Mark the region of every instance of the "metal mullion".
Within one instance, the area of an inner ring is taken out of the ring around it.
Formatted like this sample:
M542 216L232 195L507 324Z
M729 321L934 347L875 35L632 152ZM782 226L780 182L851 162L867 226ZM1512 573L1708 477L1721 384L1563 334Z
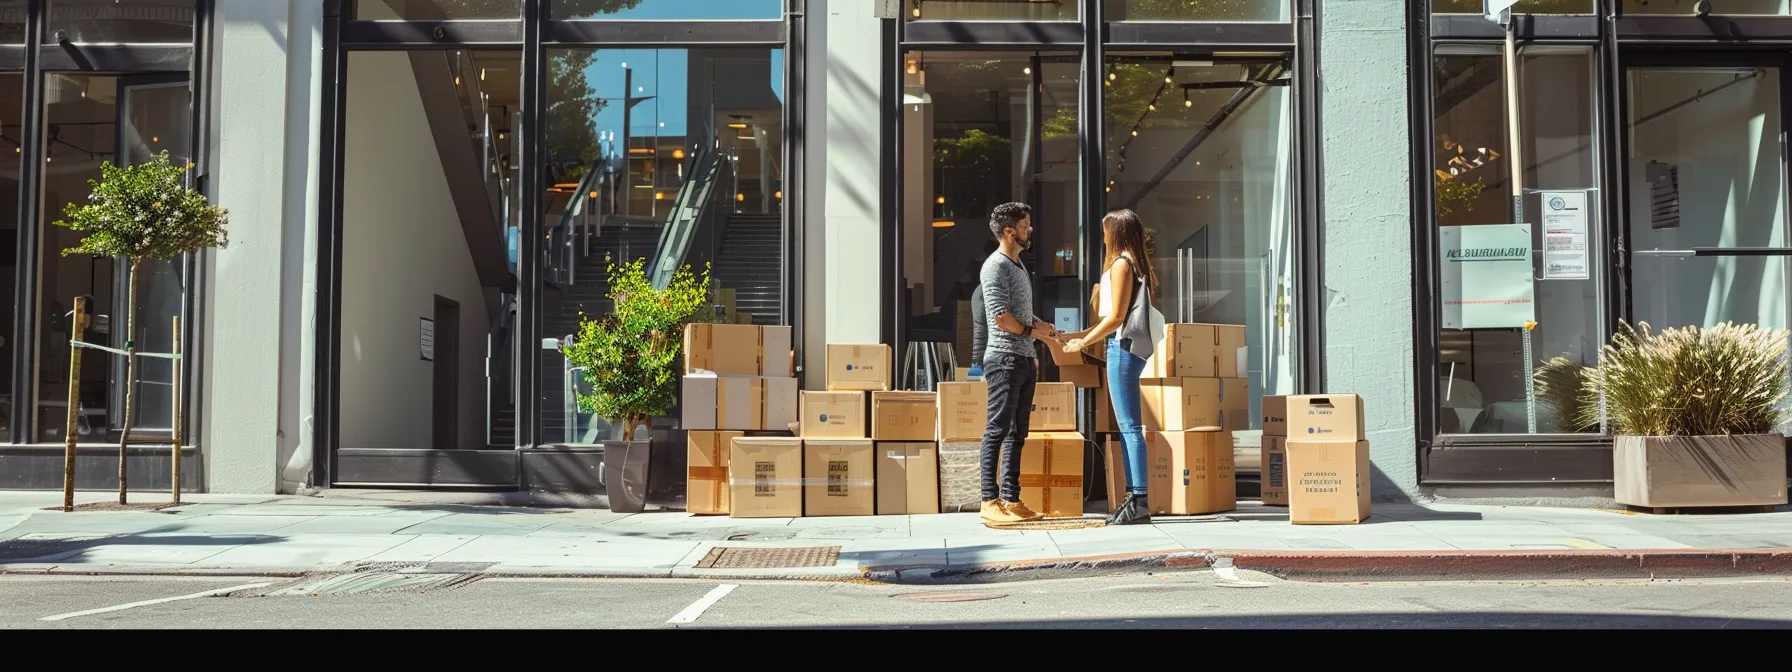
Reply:
M687 45L720 46L784 46L789 32L786 20L698 21L651 21L557 20L547 22L540 41L557 47L648 48L672 48Z
M882 19L881 34L883 41L882 71L885 75L879 108L880 126L879 140L885 156L898 157L891 170L880 170L882 241L884 252L881 256L881 292L886 302L884 313L891 317L882 324L882 341L891 344L895 353L906 353L907 339L907 312L904 308L905 283L901 255L904 240L902 186L905 177L902 173L903 97L905 82L904 62L907 55L903 40L908 22L898 19Z
M326 0L322 27L321 92L319 137L323 147L319 161L318 247L316 275L317 333L314 341L316 370L312 391L317 422L313 430L313 486L328 487L334 484L340 438L341 331L342 315L343 199L344 183L347 53L341 46L341 28L347 0Z
M805 33L806 9L804 0L785 0L787 44L784 48L784 107L783 111L784 141L782 190L786 196L780 200L782 220L780 230L784 269L781 313L787 325L792 327L793 360L799 368L802 361L804 331L802 318L803 245L801 209L806 192L803 179L805 172L804 149L807 143L804 134L807 101L805 84L806 42L802 37Z
M1120 22L1105 25L1108 47L1116 50L1161 47L1167 45L1200 45L1207 47L1242 50L1288 50L1294 47L1296 32L1294 24L1289 22L1186 22L1182 23L1162 22Z
M1603 308L1605 317L1601 342L1609 342L1619 324L1628 321L1630 314L1629 258L1627 251L1628 186L1625 159L1629 138L1627 119L1626 77L1612 22L1621 9L1616 0L1601 0L1602 8L1600 66L1596 83L1596 109L1600 109L1602 132L1598 139L1602 146L1599 159L1600 180L1609 187L1601 190L1602 221L1598 239L1605 252L1605 261L1609 269L1604 280L1605 304Z
M520 98L523 106L520 193L521 220L519 224L518 266L519 314L517 322L520 369L513 377L517 398L515 444L520 448L540 445L542 423L541 376L543 363L541 333L543 283L541 273L542 199L545 174L542 149L546 78L546 52L542 42L544 9L541 1L524 2L524 44Z
M188 186L210 196L208 151L210 146L210 76L212 69L209 59L213 48L212 19L215 0L198 0L195 14L193 68L188 78L190 109L190 169L188 175ZM201 359L199 348L203 341L199 336L202 320L201 303L198 299L202 275L197 271L208 255L204 253L188 254L182 272L183 294L182 301L183 327L178 351L186 354L174 364L181 372L181 397L173 401L182 412L176 413L181 422L172 428L180 437L195 437L196 433L186 430L190 426L202 426L202 380L198 363ZM185 444L197 446L198 440L189 438ZM172 459L181 459L177 453Z
M949 21L898 21L902 23L901 42L905 48L1005 48L1051 50L1080 48L1084 43L1084 24L1076 22L971 22Z
M1650 43L1707 44L1731 46L1746 45L1777 45L1792 44L1792 16L1724 16L1704 17L1655 15L1649 16L1623 16L1614 11L1610 27L1619 43Z
M1590 41L1598 39L1602 32L1602 22L1597 15L1552 15L1514 14L1516 38L1523 41L1581 40ZM1416 25L1428 26L1433 40L1483 39L1504 41L1505 30L1498 24L1489 21L1479 14L1433 14L1428 21L1415 17Z
M1414 381L1416 460L1419 484L1426 484L1429 472L1429 452L1437 447L1441 425L1435 387L1440 337L1437 310L1441 289L1436 263L1437 236L1434 203L1436 187L1432 178L1435 160L1427 140L1426 150L1412 152L1412 252L1414 291ZM1417 139L1434 137L1435 116L1434 45L1429 29L1434 25L1422 20L1431 13L1430 0L1412 3L1410 21L1415 33L1409 40L1409 58L1413 74L1409 82L1411 136L1416 146Z
M1296 41L1294 70L1298 159L1300 204L1298 211L1301 217L1296 245L1300 260L1295 281L1298 288L1295 310L1299 320L1300 345L1296 381L1298 392L1324 393L1323 248L1323 221L1322 140L1321 87L1319 78L1320 46L1318 37L1321 0L1302 0L1296 9Z
M141 45L137 44L70 45L44 45L36 48L39 68L46 71L125 72L190 72L193 68L194 48L191 43L178 44Z
M1082 13L1087 25L1081 45L1080 80L1078 88L1079 108L1076 112L1079 156L1077 250L1081 260L1075 296L1079 313L1091 282L1103 272L1103 242L1099 227L1107 206L1105 79L1102 75L1105 64L1104 32L1105 8L1103 0L1087 0ZM1095 428L1097 403L1092 397L1078 394L1081 404L1079 426L1090 429ZM1044 67L1034 68L1036 85L1042 86ZM1031 95L1038 99L1041 93L1037 86ZM1090 227L1095 227L1096 234L1091 236ZM1040 177L1036 172L1033 178L1036 183ZM1035 129L1033 133L1042 134L1042 130ZM1036 158L1043 153L1035 150ZM1090 394L1101 394L1099 389Z
M488 46L516 46L525 40L526 27L517 20L488 20L366 21L344 20L341 27L341 42L348 50L389 49L407 47L438 48L454 47L473 48Z
M42 155L44 147L43 75L39 63L43 18L46 0L29 0L25 52L20 156L19 201L16 243L14 344L13 353L11 442L15 444L33 443L37 412L36 368L39 267L37 252L42 204Z

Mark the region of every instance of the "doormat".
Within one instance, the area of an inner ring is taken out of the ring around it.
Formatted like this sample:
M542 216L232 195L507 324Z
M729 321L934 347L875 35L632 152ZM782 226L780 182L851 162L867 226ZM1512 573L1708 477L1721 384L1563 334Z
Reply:
M185 505L171 502L122 504L112 501L79 504L73 507L73 512L159 512L163 510ZM63 506L44 507L40 510L62 512Z
M840 546L820 546L814 547L770 548L758 547L715 547L694 567L708 569L764 569L789 568L831 567L838 563Z
M984 523L987 528L1002 530L1063 530L1092 528L1105 526L1105 521L1099 519L1081 518L1060 518L1056 519L1046 519L1008 523Z

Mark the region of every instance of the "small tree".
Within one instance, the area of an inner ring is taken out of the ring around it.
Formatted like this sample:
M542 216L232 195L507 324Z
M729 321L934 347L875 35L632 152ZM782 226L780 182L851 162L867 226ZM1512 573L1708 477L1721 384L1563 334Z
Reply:
M596 320L582 315L576 337L562 350L569 363L585 368L591 394L577 393L580 410L623 425L625 437L653 417L669 415L676 406L679 387L684 326L715 320L709 290L710 273L707 264L700 276L687 266L676 271L666 289L655 289L646 273L644 259L618 263L606 256L613 313Z
M125 259L128 269L128 302L124 345L126 398L119 448L119 502L127 504L126 451L134 418L136 375L136 305L139 270L145 260L167 261L202 249L227 246L227 210L210 204L202 193L185 185L186 166L173 166L166 150L146 162L124 167L103 163L101 179L88 181L93 189L86 204L69 203L64 210L65 219L54 224L85 234L80 245L63 250L63 256L76 254Z

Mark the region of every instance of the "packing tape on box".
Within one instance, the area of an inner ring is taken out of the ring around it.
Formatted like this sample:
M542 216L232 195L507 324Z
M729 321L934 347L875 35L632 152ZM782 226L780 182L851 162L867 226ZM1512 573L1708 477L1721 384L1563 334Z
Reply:
M843 485L850 487L873 487L876 479L844 479L838 480L822 478L770 479L732 478L728 480L731 485L741 486L754 485L752 486L764 485L776 487L791 486L820 486Z

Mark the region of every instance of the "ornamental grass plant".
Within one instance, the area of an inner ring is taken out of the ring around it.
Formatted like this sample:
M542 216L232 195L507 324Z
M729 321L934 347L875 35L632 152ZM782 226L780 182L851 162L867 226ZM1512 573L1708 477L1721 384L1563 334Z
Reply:
M1688 327L1654 331L1646 323L1623 327L1603 349L1600 366L1586 370L1578 422L1596 424L1602 399L1609 433L1616 435L1647 436L1706 436L1768 434L1786 419L1784 406L1788 370L1786 330L1768 330L1757 325L1724 323L1707 329Z

